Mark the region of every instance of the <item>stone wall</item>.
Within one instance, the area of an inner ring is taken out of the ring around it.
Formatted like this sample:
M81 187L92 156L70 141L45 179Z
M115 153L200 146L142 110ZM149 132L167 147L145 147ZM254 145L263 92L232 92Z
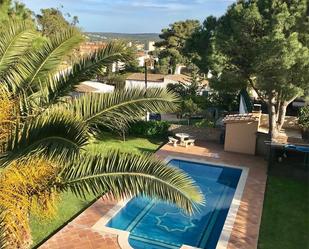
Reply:
M220 128L200 128L193 126L188 125L184 125L172 124L169 129L173 134L180 133L187 133L199 140L207 141L220 142L220 136L222 132L222 129Z
M285 129L300 129L298 122L298 117L290 116L286 116L285 119L285 121L282 128ZM267 127L268 129L269 123L268 118L268 114L262 114L260 120L260 126L263 127Z
M256 155L261 156L267 157L269 150L269 146L264 143L267 141L269 141L269 135L267 133L257 132L256 149Z

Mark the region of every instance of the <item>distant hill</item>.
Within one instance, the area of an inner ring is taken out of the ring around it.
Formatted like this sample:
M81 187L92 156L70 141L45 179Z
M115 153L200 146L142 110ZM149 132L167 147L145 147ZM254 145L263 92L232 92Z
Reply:
M158 33L139 33L135 34L127 33L120 33L102 32L85 32L85 34L88 38L89 36L90 41L112 40L115 39L121 39L130 41L135 42L145 43L149 41L156 41L160 40L159 35Z

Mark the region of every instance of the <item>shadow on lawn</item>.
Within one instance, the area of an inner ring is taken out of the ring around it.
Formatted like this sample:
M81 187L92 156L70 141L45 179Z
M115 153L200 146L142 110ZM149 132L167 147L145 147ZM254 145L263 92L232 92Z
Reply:
M153 154L156 150L157 149L152 149L140 147L137 147L138 150L142 153L148 153Z

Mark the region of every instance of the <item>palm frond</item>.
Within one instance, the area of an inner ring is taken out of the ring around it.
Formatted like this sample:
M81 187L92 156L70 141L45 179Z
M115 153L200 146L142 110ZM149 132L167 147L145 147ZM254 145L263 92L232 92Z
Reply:
M3 81L7 83L8 85L14 83L14 87L11 87L13 94L29 96L34 92L38 92L46 79L48 79L49 75L56 72L59 68L60 64L65 56L75 48L83 39L83 37L73 29L68 29L67 31L58 34L49 39L46 38L42 43L39 48L28 50L24 55L20 55L18 62L14 67L10 69Z
M36 99L40 98L43 102L42 105L54 103L61 97L68 95L70 92L74 91L75 87L83 81L91 79L96 73L104 67L114 62L120 61L125 62L132 59L132 50L125 45L124 43L120 42L110 42L104 47L99 49L93 53L80 59L79 61L73 64L72 68L65 70L60 72L55 75L50 75L44 84L41 91L32 96Z
M51 157L55 157L59 160L68 160L79 152L80 149L88 143L89 137L88 128L86 124L76 117L62 109L53 109L55 110L45 112L39 116L31 119L25 122L22 128L16 127L16 131L13 131L7 147L7 152L2 157L2 167L7 165L10 162L17 159L37 153L41 153L43 155Z
M155 88L151 89L130 89L115 91L111 93L98 94L98 93L87 94L66 104L64 107L69 110L73 111L75 115L82 117L84 121L91 125L95 125L99 124L109 128L114 128L117 123L124 125L144 116L147 111L153 113L159 113L174 112L177 108L178 97L173 93L161 88Z
M92 155L83 155L66 166L60 175L61 187L65 189L69 189L79 196L85 196L85 194L90 193L97 195L106 192L113 198L119 198L130 197L140 195L156 198L175 204L189 212L191 212L195 209L197 204L203 204L204 198L199 189L190 177L182 171L174 167L168 166L162 161L150 155L138 155L122 153L115 151L105 155L96 154Z
M8 232L7 229L5 221L5 214L3 210L1 208L0 210L0 249L4 249L7 248L7 236L6 236Z
M0 77L5 71L7 69L14 63L15 63L19 60L21 55L30 47L33 41L37 35L33 27L31 27L24 22L9 22L8 24L0 34Z
M26 61L34 64L35 69L30 76L28 80L30 85L34 83L39 83L43 82L47 78L48 74L54 73L58 68L64 57L70 53L74 48L83 41L83 37L74 29L72 28L51 37L49 41L48 39L39 50L28 54L28 58Z

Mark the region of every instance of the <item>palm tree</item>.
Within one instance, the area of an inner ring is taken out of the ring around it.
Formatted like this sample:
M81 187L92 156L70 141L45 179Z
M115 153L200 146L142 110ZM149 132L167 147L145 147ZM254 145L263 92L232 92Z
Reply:
M134 90L124 90L103 94L88 94L78 98L68 100L66 96L82 81L89 79L98 71L116 61L129 61L132 53L123 43L115 42L109 43L103 48L73 63L66 70L59 70L63 59L84 39L73 30L44 39L34 30L23 23L11 23L0 35L0 85L5 94L0 95L0 109L2 98L4 103L3 107L10 116L6 115L0 122L0 127L8 129L7 136L0 142L3 149L0 158L0 225L0 245L18 248L28 248L31 242L31 236L29 230L29 212L34 209L44 215L52 214L60 193L69 190L78 196L85 196L88 192L98 196L105 193L112 198L122 198L143 195L164 200L177 205L190 213L204 200L200 191L193 181L181 170L168 166L164 162L149 155L136 155L115 151L105 154L100 153L92 154L86 153L85 147L97 134L99 125L110 128L125 126L143 116L146 111L155 112L174 111L177 106L178 98L172 93L162 89ZM40 38L40 43L34 42ZM7 103L9 98L11 105Z

